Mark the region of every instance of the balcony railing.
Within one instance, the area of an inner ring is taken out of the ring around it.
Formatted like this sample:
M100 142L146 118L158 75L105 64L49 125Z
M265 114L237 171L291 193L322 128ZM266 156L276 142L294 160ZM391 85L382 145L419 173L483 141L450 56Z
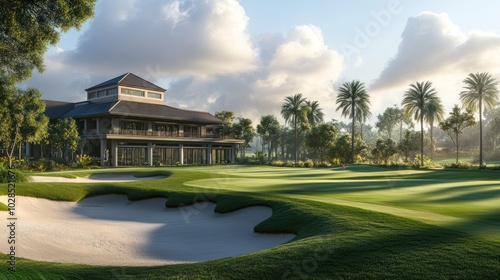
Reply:
M111 134L129 136L142 136L164 138L212 138L225 139L229 139L232 137L223 136L219 134L207 133L177 132L158 131L144 130L122 129L111 130L101 131L101 133L106 134ZM93 131L95 133L89 132L83 134L88 135L97 134Z

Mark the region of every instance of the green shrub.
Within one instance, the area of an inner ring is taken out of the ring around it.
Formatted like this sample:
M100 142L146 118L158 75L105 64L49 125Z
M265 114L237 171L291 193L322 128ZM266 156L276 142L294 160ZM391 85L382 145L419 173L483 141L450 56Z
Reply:
M419 168L417 167L433 168L437 168L442 166L434 162L429 158L425 155L424 156L424 166L420 166L420 156L421 155L417 154L414 159L413 163L413 167Z
M75 167L79 168L83 168L89 166L92 160L91 156L84 154L80 155L76 155Z
M342 164L342 162L340 158L333 158L332 160L332 164L334 165L338 165L337 166Z
M53 160L43 158L36 161L30 162L29 165L29 170L34 171L40 172L51 171L56 171L69 170L70 168L69 166L60 161L59 163Z
M310 159L306 160L304 163L304 167L310 168L314 167L314 162Z
M0 163L0 183L8 183L9 178L8 175L8 169L4 163ZM16 175L16 183L18 183L29 182L30 180L29 176L28 176L19 170L15 169L14 170L14 171Z
M290 160L286 161L284 166L287 167L293 167L295 166L295 162L293 160Z
M281 167L282 167L286 164L283 161L279 160L275 160L271 162L270 165L272 166Z
M475 166L471 163L467 162L458 162L458 165L457 163L453 163L447 164L443 167L447 168L466 169L473 169L474 167Z
M318 167L330 167L333 165L331 164L327 161L323 161L317 164Z

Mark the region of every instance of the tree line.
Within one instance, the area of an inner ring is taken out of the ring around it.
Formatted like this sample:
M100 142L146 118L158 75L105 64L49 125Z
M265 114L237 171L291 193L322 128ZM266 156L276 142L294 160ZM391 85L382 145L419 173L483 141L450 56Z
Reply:
M426 158L432 158L436 149L435 130L446 133L453 144L456 152L456 163L459 161L460 140L459 135L469 128L478 125L479 131L479 145L478 161L480 166L485 165L483 151L483 116L485 112L489 131L493 142L492 146L496 148L496 139L500 130L500 110L498 97L497 80L487 72L470 74L463 80L463 89L459 94L461 106L455 105L446 118L441 99L430 81L417 82L410 84L404 95L400 106L388 107L382 114L378 115L375 127L365 124L371 115L370 97L363 83L357 80L343 83L337 90L336 111L340 111L340 116L350 119L350 125L336 120L325 121L323 112L318 101L307 100L301 93L285 97L281 107L281 115L285 121L285 125L281 125L273 114L261 116L260 121L254 129L251 120L239 117L235 123L234 113L229 111L216 112L216 116L227 124L221 130L222 134L245 140L245 145L240 149L243 157L243 150L248 148L254 137L258 136L261 141L260 155L266 155L265 160L291 160L295 162L311 159L318 163L325 161L333 161L339 163L353 163L368 160L375 163L387 164L390 158L396 155L407 163L415 153L418 160L417 164L423 166ZM429 126L428 137L424 128L424 123ZM419 130L415 130L415 123L419 126ZM479 115L476 123L475 112ZM400 136L395 138L395 132Z

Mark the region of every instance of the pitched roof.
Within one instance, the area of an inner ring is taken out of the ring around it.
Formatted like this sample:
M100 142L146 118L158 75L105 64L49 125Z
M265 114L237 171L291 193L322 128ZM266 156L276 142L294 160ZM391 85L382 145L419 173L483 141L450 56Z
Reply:
M88 91L106 87L115 85L135 87L136 88L149 89L151 90L164 92L166 90L150 82L143 79L132 73L129 72L99 84L92 87L85 89Z
M114 115L129 116L148 118L154 118L172 121L196 123L211 124L221 124L224 122L207 112L187 110L173 107L165 105L161 105L127 101L122 100L109 112Z
M87 102L76 104L70 103L73 107L68 110L61 110L59 114L52 114L56 117L48 117L53 118L78 118L109 115L152 119L185 123L208 124L221 124L224 122L207 112L195 111L176 108L171 106L145 103L120 100L118 101L114 101L101 103Z
M74 103L64 102L59 101L45 100L46 106L46 108L44 113L49 119L53 119L62 118L60 117L74 108Z
M120 101L114 101L106 102L102 103L86 102L82 104L79 104L69 111L60 117L64 118L70 118L86 117L102 115L108 114L111 109L115 104Z

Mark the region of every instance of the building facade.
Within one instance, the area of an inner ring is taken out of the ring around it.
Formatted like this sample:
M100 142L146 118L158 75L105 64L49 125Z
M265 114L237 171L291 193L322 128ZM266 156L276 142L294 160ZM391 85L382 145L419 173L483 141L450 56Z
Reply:
M207 112L186 110L165 105L165 90L131 73L127 73L87 89L87 101L76 103L53 101L46 101L46 115L52 120L63 118L72 118L76 120L81 136L85 141L80 153L90 155L98 160L102 166L176 165L231 163L235 161L237 145L242 145L244 141L221 136L216 132L223 122ZM26 151L33 156L35 151Z

